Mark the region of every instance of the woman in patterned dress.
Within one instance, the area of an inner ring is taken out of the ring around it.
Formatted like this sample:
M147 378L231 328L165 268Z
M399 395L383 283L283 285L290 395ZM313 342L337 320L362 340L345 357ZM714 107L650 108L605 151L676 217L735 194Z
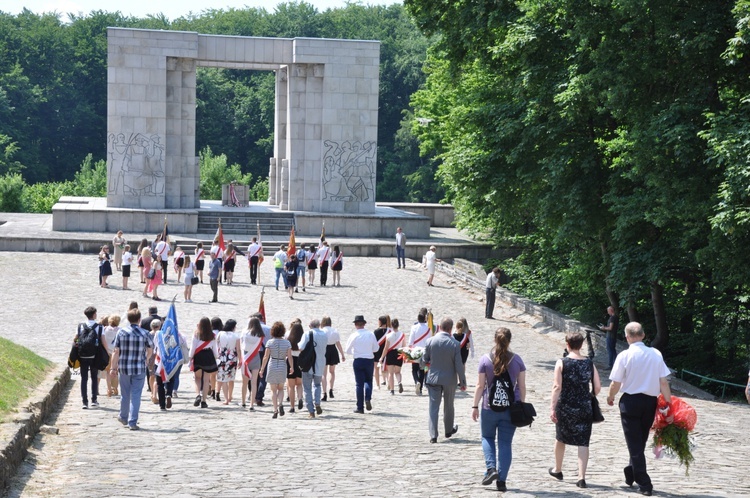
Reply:
M566 334L568 356L557 361L555 367L555 377L552 394L550 419L556 424L556 439L554 451L556 465L548 470L549 474L556 479L563 480L563 475L561 470L566 445L578 446L578 480L576 484L579 488L586 488L585 476L589 454L589 442L591 434L593 418L589 385L593 382L593 392L597 395L601 388L599 374L592 361L579 353L585 339L580 332Z
M217 389L223 391L225 400L223 404L228 405L232 400L235 376L236 372L241 356L239 337L235 332L237 322L232 319L228 319L224 324L223 330L218 333L216 339L219 356L217 363L218 368L217 375Z
M284 415L283 400L284 384L288 373L293 373L293 359L291 351L291 344L288 340L284 338L286 331L285 327L282 322L278 321L272 325L270 333L272 338L267 343L262 365L260 371L262 377L267 365L269 366L267 372L266 379L267 385L270 385L272 392L272 399L274 411L273 418Z

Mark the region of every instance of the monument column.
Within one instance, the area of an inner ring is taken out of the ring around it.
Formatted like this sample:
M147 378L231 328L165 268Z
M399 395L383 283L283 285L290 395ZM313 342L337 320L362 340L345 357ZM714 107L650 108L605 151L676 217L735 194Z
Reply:
M288 82L288 66L283 66L275 71L276 78L275 83L276 93L275 97L274 134L274 158L270 165L271 171L269 171L269 204L274 205L281 205L283 202L282 191L282 175L281 173L282 161L287 158L288 129L287 125L288 95L287 80Z

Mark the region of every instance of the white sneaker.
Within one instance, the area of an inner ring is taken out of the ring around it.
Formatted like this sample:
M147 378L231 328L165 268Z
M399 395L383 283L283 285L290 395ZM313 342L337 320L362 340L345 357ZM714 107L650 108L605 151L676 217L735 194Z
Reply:
M99 405L99 403L95 401L94 400L91 404L92 407L98 407Z

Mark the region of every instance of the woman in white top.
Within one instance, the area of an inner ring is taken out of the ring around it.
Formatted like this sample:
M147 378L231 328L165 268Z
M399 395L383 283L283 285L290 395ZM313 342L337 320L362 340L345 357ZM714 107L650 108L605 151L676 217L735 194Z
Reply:
M232 401L235 374L241 358L240 343L239 338L235 332L236 326L236 321L232 319L228 319L225 323L222 331L219 332L216 338L217 348L219 352L218 362L217 382L219 390L223 391L225 400L222 404L227 405Z
M198 242L196 246L195 253L195 262L196 272L200 279L200 283L203 283L203 273L205 262L205 252L202 242Z
M104 328L103 335L103 342L105 347L110 357L110 361L114 350L114 342L119 329L120 317L116 315L112 315L108 317L108 325ZM107 396L118 395L118 374L111 371L108 364L108 368L105 370L107 382Z
M184 293L184 298L186 303L192 303L192 291L193 285L192 280L195 275L195 266L191 259L189 255L185 255L184 258L183 267L185 272Z
M406 345L406 339L405 334L399 331L399 320L394 318L391 322L391 330L387 333L384 348L384 353L381 357L380 361L381 367L385 371L387 379L387 387L393 396L395 394L394 381L394 375L398 386L399 393L403 392L401 369L403 361L399 356L398 349Z
M442 261L436 257L436 246L430 246L429 250L424 256L424 262L428 272L428 280L427 282L428 286L433 286L433 278L434 278L436 262Z
M173 254L174 268L177 275L176 278L177 283L180 283L181 278L184 265L185 252L180 248L182 247L177 246Z
M121 263L123 290L129 290L128 285L128 280L130 276L132 262L134 258L130 250L130 245L126 244L122 256Z
M337 330L332 327L331 317L325 315L321 320L321 328L326 334L328 338L326 352L326 367L323 372L322 382L323 394L322 400L327 401L328 397L334 399L333 386L334 388L336 364L345 361L345 355L340 340L340 336Z
M254 401L258 383L258 376L261 364L261 357L260 353L265 337L260 321L256 318L251 318L246 329L242 334L240 339L242 350L242 361L241 365L242 377L242 408L246 406L245 401L247 396L248 384L250 381L251 394L249 399L250 403L249 411L254 411Z

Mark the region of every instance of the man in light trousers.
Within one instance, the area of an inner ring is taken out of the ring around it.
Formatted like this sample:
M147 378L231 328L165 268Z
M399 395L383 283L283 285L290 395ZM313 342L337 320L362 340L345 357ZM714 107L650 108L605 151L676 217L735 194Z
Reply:
M311 333L314 346L316 357L313 367L307 371L302 371L302 381L307 411L309 412L309 418L314 418L322 413L321 402L321 390L322 376L326 365L325 354L327 346L327 334L320 327L320 320L314 318L309 325L310 331L306 332L299 344L300 351L304 350L310 339Z

